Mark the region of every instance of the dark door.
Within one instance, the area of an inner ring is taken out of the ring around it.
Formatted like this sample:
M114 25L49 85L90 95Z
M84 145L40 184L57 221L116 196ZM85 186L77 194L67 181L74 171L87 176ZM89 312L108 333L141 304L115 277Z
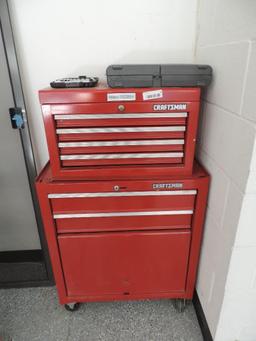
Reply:
M0 47L0 286L16 286L20 283L26 283L29 285L39 281L43 281L47 282L51 277L48 255L40 222L40 217L33 185L36 173L28 126L25 118L24 128L20 130L12 128L11 122L9 114L9 109L15 107L20 107L23 111L25 116L25 107L11 27L7 2L0 0L0 18L1 22Z

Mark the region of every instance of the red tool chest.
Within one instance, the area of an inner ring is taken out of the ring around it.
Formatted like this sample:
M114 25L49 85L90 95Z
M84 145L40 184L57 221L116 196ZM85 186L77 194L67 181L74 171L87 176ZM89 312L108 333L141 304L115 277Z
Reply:
M192 174L200 101L200 88L180 88L144 89L112 89L100 87L85 89L52 89L40 90L39 95L43 114L53 179L110 179L155 177Z
M54 181L49 163L37 178L36 185L55 278L61 304L87 301L141 299L148 298L178 298L191 299L194 289L209 182L209 176L199 164L195 163L192 175L167 177L156 180L149 179L135 180L82 181L78 179L70 181Z

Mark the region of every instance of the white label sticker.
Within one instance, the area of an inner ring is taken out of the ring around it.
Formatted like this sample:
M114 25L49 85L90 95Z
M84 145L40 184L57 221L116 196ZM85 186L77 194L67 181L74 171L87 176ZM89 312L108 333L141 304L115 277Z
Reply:
M135 101L136 99L136 93L108 93L107 96L107 101Z
M149 100L158 98L162 98L163 96L163 90L155 90L153 91L149 91L143 92L143 100Z

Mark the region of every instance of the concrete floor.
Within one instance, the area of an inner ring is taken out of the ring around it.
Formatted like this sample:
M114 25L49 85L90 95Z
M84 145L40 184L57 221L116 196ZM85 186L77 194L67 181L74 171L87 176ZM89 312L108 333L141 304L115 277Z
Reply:
M203 341L202 337L193 306L189 305L184 313L179 314L175 310L170 300L96 303L90 303L82 304L80 309L75 312L68 312L63 307L58 304L56 289L52 287L50 288L37 288L0 290L0 333L7 333L13 341L99 341L99 340L110 341Z

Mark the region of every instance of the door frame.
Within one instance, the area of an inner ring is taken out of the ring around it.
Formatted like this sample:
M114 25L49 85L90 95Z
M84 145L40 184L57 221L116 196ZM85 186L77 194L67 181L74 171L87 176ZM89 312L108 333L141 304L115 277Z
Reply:
M26 169L33 205L40 241L42 249L43 257L48 277L46 281L30 281L27 286L50 285L54 283L53 276L46 238L45 238L41 214L35 187L35 180L37 173L35 161L29 128L29 124L28 120L21 79L17 57L9 9L8 0L0 0L0 33L2 36L9 75L13 95L14 105L16 107L22 108L24 123L24 129L19 129L20 139L21 141ZM9 283L7 287L16 286L25 286L24 282L16 283Z

